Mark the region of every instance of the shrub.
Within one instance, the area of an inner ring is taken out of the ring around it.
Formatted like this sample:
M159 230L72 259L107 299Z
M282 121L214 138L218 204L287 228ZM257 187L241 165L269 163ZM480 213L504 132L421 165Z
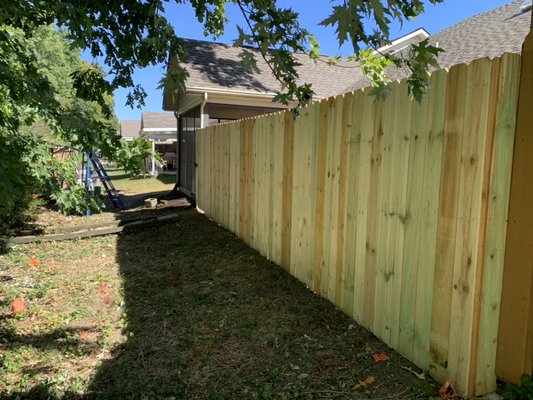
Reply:
M514 385L508 384L503 388L502 393L503 399L508 400L533 400L533 381L530 376L524 375L521 379L521 386Z
M146 162L148 158L152 157L158 166L162 165L162 159L159 153L153 151L150 140L139 138L131 142L122 141L121 147L117 151L113 157L118 167L122 169L127 173L131 174L134 176L145 176L148 172L146 166Z

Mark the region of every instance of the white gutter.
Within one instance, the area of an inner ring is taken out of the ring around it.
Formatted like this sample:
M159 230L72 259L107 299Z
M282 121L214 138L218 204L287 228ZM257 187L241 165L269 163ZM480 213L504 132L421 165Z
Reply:
M200 95L208 94L222 94L226 95L231 94L236 95L240 97L252 97L264 99L270 99L274 97L277 93L269 92L261 93L242 90L223 89L219 88L197 87L187 88L185 94L202 94Z
M422 40L427 38L430 36L428 32L423 28L420 28L410 33L399 38L394 40L388 45L383 46L377 49L374 53L382 53L386 52L389 48L391 48L408 40L413 38L418 37ZM404 46L407 47L408 45Z
M523 13L528 11L532 9L533 8L533 4L532 0L524 0L520 7L520 12Z
M268 104L275 108L286 108L287 106L276 102L272 102L273 98L278 93L268 92L261 93L255 92L251 92L243 90L237 90L213 88L201 87L194 87L192 88L188 88L185 93L187 95L199 95L203 96L205 94L211 95L210 101L213 103L219 103L221 97L228 99L232 98L235 99L242 99L247 102L241 105L248 105L247 101L251 100L264 101L268 101ZM320 100L325 97L315 95L313 100ZM295 107L298 103L294 100L288 107ZM233 103L227 103L228 105L235 104Z
M173 128L143 128L141 132L176 132L177 130L177 128L175 127Z

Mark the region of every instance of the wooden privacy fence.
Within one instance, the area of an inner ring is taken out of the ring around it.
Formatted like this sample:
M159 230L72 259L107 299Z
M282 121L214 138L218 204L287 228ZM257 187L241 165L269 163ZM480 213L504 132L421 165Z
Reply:
M419 104L408 101L406 82L393 83L391 92L384 102L379 102L362 90L310 104L296 119L288 112L213 126L199 131L197 139L197 204L211 217L240 237L251 246L286 269L316 292L327 298L403 355L442 381L450 377L461 392L471 394L488 393L496 388L495 365L509 195L521 57L508 54L493 60L484 59L431 74L431 90Z

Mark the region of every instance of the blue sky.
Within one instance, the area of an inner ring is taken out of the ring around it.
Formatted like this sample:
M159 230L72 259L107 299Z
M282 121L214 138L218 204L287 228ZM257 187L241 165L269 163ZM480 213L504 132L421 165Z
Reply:
M443 4L435 5L427 4L425 13L413 21L406 23L401 27L395 24L391 28L391 40L420 28L424 28L431 34L441 30L469 17L497 7L509 2L509 0L446 0ZM328 55L346 55L350 53L349 47L344 46L340 51L336 38L334 29L318 26L318 23L329 15L333 3L327 0L278 0L279 6L290 7L300 13L301 25L313 33L321 45L321 53ZM162 111L162 92L156 88L164 70L164 64L135 71L135 81L143 86L148 94L146 105L142 110L125 106L126 96L129 90L121 89L115 92L115 111L119 120L128 119L140 119L141 111ZM166 16L173 25L178 36L202 40L213 40L204 36L202 27L196 20L191 6L187 4L178 5L173 3L166 8ZM227 14L230 21L223 36L217 39L218 42L231 43L236 37L236 25L242 24L242 19L237 9L232 6L228 6ZM89 57L85 57L89 61L93 60Z

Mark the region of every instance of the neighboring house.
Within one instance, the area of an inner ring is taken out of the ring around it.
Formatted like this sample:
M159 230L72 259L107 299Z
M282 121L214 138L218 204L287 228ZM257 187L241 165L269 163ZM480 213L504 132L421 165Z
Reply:
M246 49L256 54L257 68L251 71L245 71L240 62L241 48L223 44L185 39L184 43L187 56L179 61L175 55L169 58L168 69L179 65L185 67L190 75L186 82L184 91L180 93L164 92L163 107L165 111L174 111L178 117L178 184L180 189L191 196L195 195L194 133L196 129L218 122L263 114L286 108L281 104L271 102L281 84L275 80L268 66L256 49ZM482 57L495 58L507 52L520 53L523 42L531 26L531 7L521 8L523 0L517 0L487 12L477 15L450 27L430 37L430 43L446 50L437 58L441 67L448 68L455 64L467 63ZM296 54L297 61L302 64L298 69L301 83L311 83L315 93L314 100L363 88L369 84L356 63L342 62L330 66L328 57L320 56L316 64L305 54ZM383 47L379 51L400 52L410 44L428 38L426 30L420 29ZM407 76L404 70L392 69L390 73L392 79L399 79Z
M163 112L141 112L140 131L141 136L151 139L163 141L176 141L177 123L177 119L173 113Z
M163 168L167 170L172 170L176 169L176 162L177 158L176 154L177 128L177 120L174 113L156 112L142 112L141 118L140 135L144 138L151 140L153 150L159 152L165 161ZM156 167L154 160L150 160L150 166L151 174L155 176L159 172Z
M179 166L178 183L181 190L191 196L195 196L195 179L194 138L195 130L213 123L249 117L285 109L285 105L271 102L277 92L281 90L280 84L273 76L270 69L257 50L248 49L256 54L257 66L253 71L246 71L240 63L242 49L230 45L186 39L184 43L187 55L179 64L187 69L190 75L186 82L186 90L174 96L166 91L164 95L163 109L175 111L179 115L178 132L179 139L178 162ZM321 56L315 64L306 54L296 54L296 58L302 65L299 69L301 81L312 83L316 99L327 97L342 92L355 80L361 77L359 69L354 63L343 62L335 66L328 65L328 57ZM178 64L178 59L173 55L169 61L169 69Z
M137 120L121 120L120 123L120 135L124 140L129 141L133 141L134 139L139 137L141 126L141 121Z
M174 113L156 112L142 112L141 116L141 120L124 120L120 121L120 134L123 139L130 142L138 138L146 139L151 141L153 150L159 152L165 161L164 169L171 170L176 168L176 162L177 120ZM159 172L156 167L154 160L149 159L147 167L153 176Z

